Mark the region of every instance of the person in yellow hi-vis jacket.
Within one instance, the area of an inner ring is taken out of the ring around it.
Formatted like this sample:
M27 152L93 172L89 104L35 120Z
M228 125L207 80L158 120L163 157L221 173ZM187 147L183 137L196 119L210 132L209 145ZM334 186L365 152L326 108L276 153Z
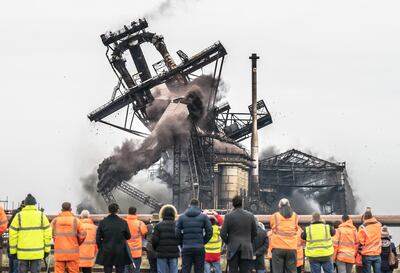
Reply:
M36 199L29 193L25 199L25 206L13 219L9 228L9 237L10 255L12 255L19 260L19 273L24 273L29 271L32 273L40 273L40 262L49 255L51 248L51 244L52 231L48 219L44 213L38 210L36 206Z

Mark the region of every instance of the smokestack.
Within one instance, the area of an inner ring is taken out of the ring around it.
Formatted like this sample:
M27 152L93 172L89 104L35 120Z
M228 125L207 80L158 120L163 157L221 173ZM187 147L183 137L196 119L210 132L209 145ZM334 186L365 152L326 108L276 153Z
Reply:
M251 147L251 157L255 166L255 167L251 169L250 184L250 198L255 200L259 200L259 179L258 156L258 139L257 116L257 60L260 57L256 55L258 54L253 53L249 58L252 62L252 109L252 124Z

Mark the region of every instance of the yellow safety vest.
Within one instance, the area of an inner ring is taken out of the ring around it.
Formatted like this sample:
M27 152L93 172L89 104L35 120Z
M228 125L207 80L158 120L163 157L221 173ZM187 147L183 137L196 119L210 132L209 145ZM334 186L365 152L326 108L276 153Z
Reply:
M51 247L50 243L51 243L52 232L47 217L33 205L28 205L21 210L14 218L10 226L9 233L9 238L10 254L17 254L18 260L39 260L44 258L44 252L50 252Z
M306 228L306 248L305 253L307 257L315 258L318 257L324 257L333 255L334 251L331 234L330 233L330 227L322 223L318 223L316 224L312 224Z
M214 225L212 226L213 230L213 234L209 242L205 245L205 249L206 253L220 253L221 251L222 243L220 235L220 229L218 225Z

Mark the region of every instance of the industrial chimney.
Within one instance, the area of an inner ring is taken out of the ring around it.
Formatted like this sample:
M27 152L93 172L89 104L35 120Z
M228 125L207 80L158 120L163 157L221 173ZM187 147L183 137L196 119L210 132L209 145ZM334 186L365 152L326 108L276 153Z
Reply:
M260 57L256 55L258 54L253 53L249 58L252 62L252 69L251 73L252 77L252 108L251 106L252 111L251 116L252 114L252 124L251 147L251 157L253 162L255 166L251 169L250 184L250 200L259 200L259 179L258 156L258 139L257 116L257 60Z

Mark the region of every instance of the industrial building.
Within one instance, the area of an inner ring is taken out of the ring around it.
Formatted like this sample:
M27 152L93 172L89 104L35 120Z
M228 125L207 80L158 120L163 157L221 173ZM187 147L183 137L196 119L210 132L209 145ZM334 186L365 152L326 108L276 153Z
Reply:
M239 194L243 196L246 206L254 212L269 212L275 208L274 204L278 198L292 194L293 187L297 187L302 194L320 200L325 213L351 212L350 201L343 203L348 196L352 195L350 186L343 180L331 180L345 173L345 167L326 162L320 166L309 167L310 161L294 162L295 153L291 153L292 157L279 156L258 162L258 130L272 124L272 118L264 101L257 98L257 61L259 57L255 53L250 56L252 84L251 89L251 102L246 111L238 113L232 111L228 103L218 100L218 96L224 59L227 53L223 45L219 42L190 57L180 49L176 52L180 59L180 63L176 63L169 53L163 36L147 31L148 23L144 20L135 21L116 32L108 32L100 36L106 48L107 59L118 80L109 101L89 114L88 118L144 138L141 146L128 151L123 157L112 155L101 163L98 170L99 178L97 189L107 203L116 202L113 192L118 189L156 210L163 205L154 198L138 189L131 182L138 171L158 165L154 174L171 188L171 201L181 212L186 208L191 198L198 198L203 207L224 210L230 208L230 201L233 196ZM141 47L142 43L151 43L163 59L152 65L154 71L150 71ZM251 137L251 152L246 151L240 142ZM135 128L135 120L140 121L147 129L146 133ZM133 60L134 72L127 64L127 55ZM322 197L334 192L336 197L333 201ZM118 121L112 118L117 112L123 118ZM322 160L310 157L315 164ZM288 167L292 178L289 182Z

